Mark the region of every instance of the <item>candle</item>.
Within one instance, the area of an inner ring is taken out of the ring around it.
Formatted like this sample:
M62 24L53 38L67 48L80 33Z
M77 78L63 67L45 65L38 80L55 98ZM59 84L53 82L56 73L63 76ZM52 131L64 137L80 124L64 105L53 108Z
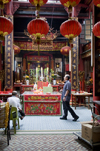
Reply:
M36 67L36 82L38 79L38 67Z
M43 77L43 68L41 66L41 77Z
M47 74L48 76L49 69L47 66Z

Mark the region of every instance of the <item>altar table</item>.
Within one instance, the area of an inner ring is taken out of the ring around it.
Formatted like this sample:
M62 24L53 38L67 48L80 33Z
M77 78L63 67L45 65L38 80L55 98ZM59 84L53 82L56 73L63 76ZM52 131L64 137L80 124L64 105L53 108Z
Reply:
M70 94L72 95L72 106L73 104L73 99L75 103L75 110L76 108L76 104L77 100L76 102L77 98L81 98L80 97L84 99L85 101L85 97L88 97L88 107L89 109L90 97L92 94L93 93L74 93ZM74 100L73 98L74 96Z
M59 86L60 85L52 85L53 89L53 91L58 91L59 89L58 90Z
M21 93L21 87L22 83L14 83L14 87L13 85L15 91L18 86L20 90L20 95Z
M2 102L7 102L7 98L12 96L12 93L8 91L9 92L5 91L0 91L0 100L4 101Z
M21 94L25 92L26 91L31 91L33 88L34 84L32 85L27 85L23 84L22 86L21 84Z
M61 94L57 92L53 92L50 94L45 93L44 95L41 91L41 94L36 94L30 91L26 91L22 94L23 98L23 109L26 115L61 115Z

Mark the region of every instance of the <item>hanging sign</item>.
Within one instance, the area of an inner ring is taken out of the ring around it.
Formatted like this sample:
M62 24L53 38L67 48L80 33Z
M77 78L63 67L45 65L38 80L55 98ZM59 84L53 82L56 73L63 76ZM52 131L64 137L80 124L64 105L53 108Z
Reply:
M13 83L13 79L12 81L13 77L13 73L12 70L13 72L12 68L13 64L13 59L12 61L13 57L13 31L12 33L6 36L5 37L5 88L8 89L12 89ZM8 16L8 20L9 18L13 23L13 16Z
M49 61L49 56L34 56L30 55L32 56L27 56L27 61Z
M73 39L73 49L70 51L72 51L71 56L71 81L72 89L77 89L78 87L78 37L77 37Z

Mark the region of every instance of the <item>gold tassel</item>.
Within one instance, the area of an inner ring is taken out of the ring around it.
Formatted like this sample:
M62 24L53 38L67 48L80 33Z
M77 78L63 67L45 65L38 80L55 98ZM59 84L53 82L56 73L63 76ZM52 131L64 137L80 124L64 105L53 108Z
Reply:
M39 47L39 43L38 46L38 56L40 56Z
M1 0L0 3L0 9L4 9L4 4Z
M2 48L2 42L0 42L0 49L1 55L3 53Z
M40 11L40 5L38 4L37 3L36 10Z

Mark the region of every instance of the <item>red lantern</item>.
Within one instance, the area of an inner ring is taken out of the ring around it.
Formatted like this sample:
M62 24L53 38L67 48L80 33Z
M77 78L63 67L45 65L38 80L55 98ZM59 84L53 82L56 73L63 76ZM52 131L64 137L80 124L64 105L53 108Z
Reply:
M49 31L49 26L47 22L43 20L38 18L39 19L34 19L28 23L27 29L29 33L35 37L36 37L36 39L39 46L40 40L40 38L46 35ZM39 51L39 48L38 49Z
M92 30L95 36L99 38L100 38L100 21L98 22L94 25L93 30Z
M70 49L71 51L71 47L67 46L63 46L65 47L62 47L60 51L63 55L68 56L69 54Z
M39 7L47 3L48 0L29 0L29 1L32 5L36 6L36 9L39 10L41 8Z
M20 48L16 45L13 44L14 53L16 56L19 52L20 54Z
M100 0L93 0L94 5L98 7L100 7Z
M70 43L72 42L73 38L77 37L81 32L82 31L82 27L80 23L78 21L74 20L68 20L64 22L63 22L60 27L60 32L64 37L68 38Z
M49 29L49 26L47 22L43 20L38 18L39 19L34 19L28 23L27 29L30 34L37 38L40 38L44 36L48 33Z
M61 4L66 7L68 7L68 11L71 12L72 11L72 7L75 7L77 5L79 5L77 4L81 1L79 0L60 0Z
M3 9L4 9L4 4L8 3L12 0L0 0L0 8Z
M0 36L1 40L5 38L3 37L11 33L13 29L13 26L12 22L8 19L4 17L1 17L0 15Z

